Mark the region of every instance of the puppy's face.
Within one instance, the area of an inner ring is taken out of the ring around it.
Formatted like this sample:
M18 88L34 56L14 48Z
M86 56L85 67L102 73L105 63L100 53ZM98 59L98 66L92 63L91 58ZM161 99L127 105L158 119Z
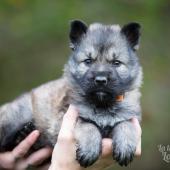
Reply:
M69 71L71 72L71 76L74 81L81 89L81 95L85 97L87 101L101 107L107 107L115 102L117 96L121 95L130 90L136 87L140 86L141 80L141 68L138 62L138 58L136 56L136 50L138 46L139 34L140 36L139 30L140 26L136 23L132 23L125 26L121 29L118 25L107 26L99 24L93 24L88 27L80 21L73 21L71 25L70 37L71 41L71 48L73 49L73 53L69 61Z

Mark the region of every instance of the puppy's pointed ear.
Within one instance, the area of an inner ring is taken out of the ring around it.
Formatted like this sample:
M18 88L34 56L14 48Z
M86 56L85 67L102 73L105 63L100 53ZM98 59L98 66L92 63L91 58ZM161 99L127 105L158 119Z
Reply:
M80 42L82 38L86 33L87 32L87 28L88 28L85 23L79 20L73 20L72 22L71 20L70 28L71 26L70 30L70 34L69 35L71 43L70 44L71 49L73 49L73 51Z
M129 43L129 44L133 50L137 50L139 47L139 41L141 33L140 32L140 28L141 28L140 24L136 23L130 23L128 24L122 27L124 28L121 29L121 33L125 35L126 38Z

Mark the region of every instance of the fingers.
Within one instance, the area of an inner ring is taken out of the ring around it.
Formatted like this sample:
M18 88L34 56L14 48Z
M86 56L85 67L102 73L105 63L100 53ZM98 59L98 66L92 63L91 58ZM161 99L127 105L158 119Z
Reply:
M106 138L105 137L102 141L102 156L105 157L111 154L112 152L112 139Z
M28 157L26 161L28 165L36 166L37 165L41 164L41 163L52 155L52 149L48 147L44 148L43 148L35 152Z
M10 152L8 152L0 154L0 170L1 168L4 169L2 168L7 169L12 169L13 168L15 164L15 160L13 156Z
M135 117L131 119L131 121L135 127L137 131L138 137L138 142L135 154L136 156L140 156L141 154L141 138L142 132L141 127L137 118L136 119Z
M34 143L35 143L38 138L40 134L38 130L35 130L28 136L16 147L14 149L12 152L13 155L15 159L22 158L29 150Z
M131 119L131 122L134 124L139 135L140 136L142 132L141 127L137 118L136 119L135 117Z
M137 146L135 154L136 156L140 156L141 154L141 138Z
M60 141L62 139L67 140L65 139L69 139L69 140L73 138L74 135L73 134L77 119L78 115L78 111L76 109L73 105L70 105L67 112L66 113L63 118L63 123L62 121L61 129L58 136L58 141Z

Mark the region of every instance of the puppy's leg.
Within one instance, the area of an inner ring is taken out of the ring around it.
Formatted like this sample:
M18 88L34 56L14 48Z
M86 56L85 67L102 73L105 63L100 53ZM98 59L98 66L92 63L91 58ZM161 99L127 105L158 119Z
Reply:
M12 102L10 103L8 103L0 107L0 151L8 151L13 149L18 143L18 142L24 138L24 136L30 132L35 128L29 124L27 123L32 121L32 107L31 96L28 94L26 94L21 96Z
M120 123L114 127L113 132L113 137L112 135L113 143L113 159L117 161L121 166L126 166L133 160L137 145L138 141L138 135L136 130L133 124L129 121L125 121L125 122Z
M76 155L77 153L77 159L82 167L87 167L91 165L99 158L101 151L102 145L101 147L102 138L100 133L97 127L94 125L93 124L81 121L78 121L76 128L76 132L77 148Z
M28 135L34 130L35 130L35 126L34 126L33 122L29 122L19 126L18 129L12 129L11 125L9 125L4 128L5 132L8 132L6 133L8 134L4 135L3 139L1 139L0 151L9 151L11 150L16 146ZM11 127L11 130L8 129Z

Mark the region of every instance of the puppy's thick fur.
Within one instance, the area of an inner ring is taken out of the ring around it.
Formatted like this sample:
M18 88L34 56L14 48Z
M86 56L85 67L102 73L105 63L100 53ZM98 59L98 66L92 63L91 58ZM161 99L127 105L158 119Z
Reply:
M119 25L106 25L95 23L88 27L82 22L77 20L71 22L70 37L71 42L70 45L73 51L66 65L62 78L50 82L32 90L32 91L21 96L12 102L4 105L0 108L0 147L1 151L12 149L20 140L21 132L25 133L30 131L35 128L41 130L41 136L35 148L39 148L47 144L53 146L56 142L63 116L67 110L70 103L76 105L79 111L79 118L76 127L75 132L78 146L77 151L77 159L82 166L86 167L91 165L99 158L101 151L101 141L103 137L111 137L113 140L113 158L121 165L126 165L133 160L138 140L136 131L132 124L129 120L133 117L137 117L140 122L141 118L140 97L140 88L142 81L142 69L136 55L136 51L139 45L140 29L140 25L136 23L131 23L124 26L121 29ZM117 100L120 95L123 100Z

